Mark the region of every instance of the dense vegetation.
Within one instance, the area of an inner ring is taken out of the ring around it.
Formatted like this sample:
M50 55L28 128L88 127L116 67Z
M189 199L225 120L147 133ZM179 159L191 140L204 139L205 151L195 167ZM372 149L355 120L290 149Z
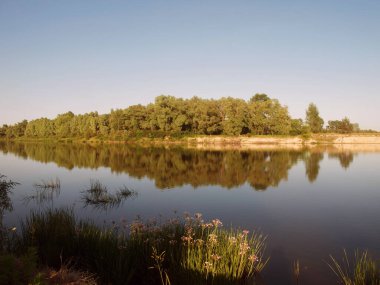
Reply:
M310 104L306 112L306 120L298 119L292 119L286 106L281 105L278 100L269 98L266 94L257 94L247 101L230 97L216 100L194 97L190 99L183 99L170 96L158 96L154 102L146 106L136 105L123 109L112 110L109 114L100 114L93 112L79 115L75 115L71 112L58 115L55 119L41 118L29 121L24 120L11 126L3 125L0 129L0 137L10 139L23 137L30 138L90 138L94 137L108 139L125 139L133 137L161 137L169 135L193 135L197 134L210 135L242 135L246 134L257 135L297 135L322 132L324 121L319 115L316 105ZM341 121L329 121L326 130L341 133L348 133L359 130L358 125L352 123L346 118Z

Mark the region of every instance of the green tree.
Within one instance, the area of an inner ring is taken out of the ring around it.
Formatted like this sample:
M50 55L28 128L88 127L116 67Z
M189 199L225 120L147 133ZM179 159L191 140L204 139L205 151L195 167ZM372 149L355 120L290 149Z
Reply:
M108 136L110 132L109 121L109 114L103 114L105 115L101 115L97 118L98 122L97 124L99 129L98 130L98 134L102 136Z
M310 103L307 110L306 111L306 122L307 124L310 128L311 132L315 133L319 133L322 132L324 123L324 120L319 116L319 112L317 107L314 103Z
M0 127L0 138L3 137L5 137L7 133L8 125L4 124L2 125L4 126Z
M304 135L310 133L310 130L308 125L305 125L302 119L291 119L291 129L289 133L291 135Z
M250 101L251 103L256 102L263 102L271 100L267 94L263 94L257 93L255 95L251 97Z
M247 105L245 101L241 99L235 99L231 97L226 98L222 98L220 101L220 112L222 120L223 133L229 135L237 135L244 134L248 132L248 109Z
M350 122L349 118L346 117L341 120L336 120L328 121L328 123L327 130L331 132L340 133L351 133L354 131L354 127L355 128L359 129L358 125L356 126Z
M252 134L263 135L268 135L279 134L277 135L289 134L291 127L291 119L289 115L288 110L286 106L282 106L277 99L270 99L267 95L263 94L257 94L251 98L248 103L249 116L248 117L248 126Z
M45 118L39 118L41 119L36 119L29 122L28 123L25 130L25 136L38 138L39 137L44 138L51 137L55 135L54 128L54 124L52 120Z
M188 111L189 118L191 122L191 129L193 133L198 134L207 134L209 135L214 134L218 134L222 133L222 121L223 119L220 113L220 105L218 101L214 100L208 100L202 99L198 97L194 97L189 100L188 105L189 106Z
M28 124L28 122L27 120L23 120L23 121L16 124L12 126L8 126L5 131L6 131L6 137L9 138L17 138L21 137L25 135L25 131Z
M71 121L74 117L74 114L70 111L63 114L58 115L54 120L54 123L56 131L56 135L59 137L68 137L72 136L70 127Z
M117 132L121 131L125 129L125 115L123 110L121 109L115 109L117 110L111 109L111 114L110 112L109 120L110 130L113 132Z

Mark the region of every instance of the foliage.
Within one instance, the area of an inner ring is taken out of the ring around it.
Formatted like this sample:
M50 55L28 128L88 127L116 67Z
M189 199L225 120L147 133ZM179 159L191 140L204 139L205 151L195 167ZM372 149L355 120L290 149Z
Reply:
M256 94L248 102L243 100L230 97L217 100L194 97L190 99L185 99L162 95L155 98L155 102L147 105L134 105L124 109L112 109L109 114L100 115L96 112L75 115L71 112L60 114L54 119L42 118L29 121L25 121L9 126L5 125L0 128L0 138L16 139L21 137L30 138L54 138L58 139L73 138L89 139L93 137L120 140L124 140L135 137L141 134L147 137L155 137L159 134L169 135L178 134L202 134L209 135L220 134L233 135L252 134L256 135L267 134L289 134L291 127L291 119L286 106L282 106L278 100L269 98L266 94Z
M347 133L352 133L354 130L359 131L359 126L358 128L357 124L352 124L349 119L349 118L346 117L341 120L337 120L329 121L328 122L327 130L331 132L338 133L344 133L349 134Z
M309 126L312 133L318 133L322 132L324 123L324 120L319 116L319 112L317 107L314 103L310 103L307 110L306 111L306 122L308 126Z
M291 128L289 134L292 135L301 135L305 136L309 134L311 131L310 132L310 128L306 123L305 125L302 119L292 119L291 122Z

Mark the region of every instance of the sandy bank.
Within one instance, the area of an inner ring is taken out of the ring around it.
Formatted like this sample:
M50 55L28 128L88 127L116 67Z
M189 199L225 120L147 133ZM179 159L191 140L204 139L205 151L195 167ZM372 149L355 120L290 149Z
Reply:
M291 150L297 150L308 149L318 151L331 151L342 152L346 151L363 152L380 152L380 135L346 135L324 134L322 135L314 135L310 138L306 139L301 137L246 137L242 136L232 137L215 136L190 138L187 139L190 146L197 149L222 150L231 149L242 150L278 150L282 149Z

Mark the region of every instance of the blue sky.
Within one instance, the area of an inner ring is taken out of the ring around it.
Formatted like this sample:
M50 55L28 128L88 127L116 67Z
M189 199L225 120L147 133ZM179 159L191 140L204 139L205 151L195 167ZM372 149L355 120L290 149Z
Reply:
M38 1L0 0L0 124L41 117L53 118L59 113L70 111L81 113L92 111L109 112L111 108L124 108L133 104L147 104L160 94L189 98L195 95L205 98L218 98L228 96L249 99L255 92L265 93L288 106L292 116L304 118L305 110L310 102L316 103L325 121L342 118L346 115L365 128L380 129L380 0L316 0L186 1L145 1L141 0L131 1L69 1Z

